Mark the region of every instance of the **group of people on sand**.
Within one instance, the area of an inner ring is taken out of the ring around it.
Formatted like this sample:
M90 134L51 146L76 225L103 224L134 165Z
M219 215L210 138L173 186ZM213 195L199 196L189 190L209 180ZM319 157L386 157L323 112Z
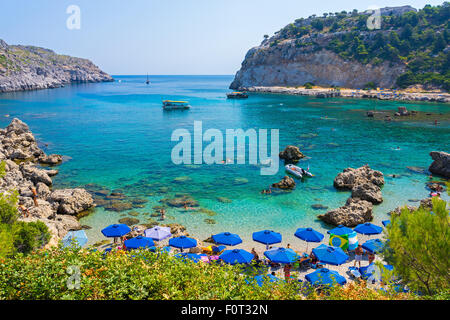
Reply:
M300 254L301 258L297 261L301 262L305 261L312 268L316 269L324 267L324 265L320 263L316 256L314 254L312 250L309 254L305 253L306 254ZM359 244L355 251L354 268L358 262L360 268L361 266L361 262L365 253L363 249L361 244ZM283 268L283 272L286 280L289 280L291 275L291 270L294 266L291 264L284 264ZM250 250L254 257L253 260L258 263L263 263L254 247ZM369 266L375 259L375 254L367 251L368 261ZM273 268L279 268L281 265L277 263L274 263L270 261L266 261L267 265ZM286 248L292 248L289 243ZM271 274L275 276L275 271ZM273 248L269 247L269 250Z

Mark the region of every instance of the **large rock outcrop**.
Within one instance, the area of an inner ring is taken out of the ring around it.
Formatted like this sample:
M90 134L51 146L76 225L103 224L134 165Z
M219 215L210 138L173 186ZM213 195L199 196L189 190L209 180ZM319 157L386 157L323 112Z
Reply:
M432 164L430 165L429 170L431 173L436 174L442 176L446 178L450 178L450 154L446 152L432 151L434 152L430 152L430 157L434 160Z
M288 176L284 176L282 180L280 182L272 184L271 186L274 188L282 189L286 190L290 190L295 188L296 184L293 178L292 178Z
M372 212L373 206L370 202L363 200L355 198L349 198L344 206L327 212L326 214L320 215L317 217L327 223L334 225L343 225L349 227L354 227L359 224L371 221L373 218Z
M284 150L279 153L279 157L285 161L287 163L294 163L305 157L305 156L300 150L297 146L288 145Z
M69 83L92 82L113 81L112 77L101 70L90 61L86 59L72 57L65 55L59 55L48 49L31 46L9 45L0 39L0 92L4 92L30 90L52 88L57 88Z
M40 220L47 225L52 236L49 245L55 245L69 230L78 230L82 227L74 216L94 206L92 196L83 189L71 189L51 190L52 184L52 177L59 172L53 169L48 170L37 166L42 159L50 159L38 146L36 140L26 124L16 118L4 129L0 129L0 160L4 163L5 173L0 179L0 193L5 193L17 190L19 197L19 205L29 213L27 217L22 211L19 220L28 221ZM61 156L50 156L56 161L47 161L47 163L58 163ZM33 199L34 189L37 195L37 207Z
M361 223L368 222L373 219L372 212L373 204L379 204L383 201L381 188L384 184L384 175L379 171L373 170L367 165L356 169L352 168L346 168L334 178L334 185L337 189L344 190L351 190L351 196L347 201L345 205L337 209L329 211L323 215L319 215L318 218L328 223L335 225L341 224L348 227L353 227Z

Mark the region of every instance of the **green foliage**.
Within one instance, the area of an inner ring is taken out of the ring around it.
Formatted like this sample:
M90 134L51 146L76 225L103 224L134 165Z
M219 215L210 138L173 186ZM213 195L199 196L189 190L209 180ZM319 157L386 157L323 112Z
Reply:
M19 215L17 210L18 192L16 191L12 191L7 194L0 194L0 257L9 257L14 255L17 253L29 253L35 249L43 247L50 240L50 234L46 225L42 221L30 222L17 221Z
M450 292L450 271L449 256L450 244L449 221L449 212L446 208L446 202L434 197L432 213L422 207L412 213L406 208L402 209L400 216L392 216L391 221L387 228L388 247L385 253L385 259L394 266L396 273L401 276L402 280L406 282L411 289L429 295L445 292Z
M310 287L295 280L291 281L265 282L262 287L258 286L253 278L257 271L256 265L251 265L246 268L217 263L195 263L189 260L178 259L161 252L139 251L128 252L113 251L104 257L100 251L72 248L57 248L36 252L30 255L17 254L14 258L0 260L0 299L139 299L176 300L180 299L199 300L218 299L222 300L241 299L257 300L278 299L294 300L302 299L411 299L411 295L383 293L357 284L344 288L338 286L318 293ZM67 284L70 279L67 270L69 266L78 266L80 273L80 289L69 289ZM259 271L264 273L268 271L264 269Z
M6 173L6 162L2 160L0 163L0 179L4 177Z
M364 90L376 89L377 87L377 85L373 82L372 81L367 83L364 86Z
M305 89L312 89L314 85L314 83L308 82L304 84Z
M18 197L18 193L17 191L13 191L7 194L0 194L0 224L7 224L11 225L11 224L15 223L18 217L17 205Z
M41 221L31 222L27 223L22 221L19 221L13 225L13 237L14 241L13 243L16 251L23 253L29 253L34 249L43 247L50 239L50 234L46 225Z
M444 52L445 48L450 44L450 2L445 2L439 6L426 6L417 12L408 12L401 15L393 15L382 16L381 30L368 30L366 25L368 14L355 12L349 13L343 12L332 14L325 14L321 17L311 16L309 20L300 19L280 30L277 36L277 40L290 39L296 39L296 47L305 47L304 41L312 41L303 37L306 33L314 37L314 33L326 31L336 33L319 47L315 47L316 50L325 49L331 50L346 60L356 60L363 64L371 64L376 65L385 61L397 64L405 64L407 71L397 79L397 85L402 88L416 84L422 84L426 86L440 87L445 90L450 90L449 69L450 51Z

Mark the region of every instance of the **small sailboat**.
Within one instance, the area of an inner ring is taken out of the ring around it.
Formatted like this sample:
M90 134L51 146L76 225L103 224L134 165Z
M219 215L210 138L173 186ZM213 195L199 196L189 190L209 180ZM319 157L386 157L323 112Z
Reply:
M147 85L150 84L149 78L148 77L148 73L147 76L146 83Z
M301 179L305 176L306 177L311 177L315 176L313 174L309 172L309 168L308 166L308 170L304 170L304 169L299 167L292 164L289 164L285 166L285 170L289 173L300 179Z

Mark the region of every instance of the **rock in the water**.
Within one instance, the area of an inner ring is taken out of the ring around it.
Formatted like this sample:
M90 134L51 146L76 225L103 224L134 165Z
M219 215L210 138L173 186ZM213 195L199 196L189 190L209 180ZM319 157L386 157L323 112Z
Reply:
M429 169L430 172L444 177L446 178L450 178L450 154L446 152L442 152L434 151L429 153L431 154L430 155L434 161L433 162L430 166Z
M298 147L292 145L288 145L284 150L279 153L279 157L284 160L288 163L297 162L301 159L305 157L305 155L300 151Z
M324 210L328 209L328 207L321 204L314 204L310 206L315 210Z
M73 189L62 189L56 190L51 193L49 197L50 202L58 203L57 212L59 214L76 215L94 206L94 201L92 197L86 190L79 188Z
M280 182L272 184L273 189L274 188L285 189L294 189L296 185L294 179L288 176L284 176L282 180Z
M170 199L164 199L160 200L160 202L165 203L170 206L173 207L182 207L186 206L191 207L198 207L199 205L197 201L188 196L180 196L182 197L177 197Z
M317 217L327 223L334 225L343 225L349 227L354 227L359 224L371 221L373 218L372 212L373 206L370 202L363 200L355 198L349 198L344 206L334 210L328 211L325 215L320 215Z
M39 158L39 160L42 164L55 165L60 164L62 161L62 155L52 154L50 155L44 155Z
M337 189L350 190L356 185L362 183L369 182L376 185L380 187L385 184L383 174L379 171L373 170L367 165L356 169L350 168L345 169L335 177L334 181L334 185Z
M360 198L360 199L368 201L374 204L380 204L383 200L381 191L380 187L372 183L368 182L365 182L360 184L356 184L352 189L352 198Z

